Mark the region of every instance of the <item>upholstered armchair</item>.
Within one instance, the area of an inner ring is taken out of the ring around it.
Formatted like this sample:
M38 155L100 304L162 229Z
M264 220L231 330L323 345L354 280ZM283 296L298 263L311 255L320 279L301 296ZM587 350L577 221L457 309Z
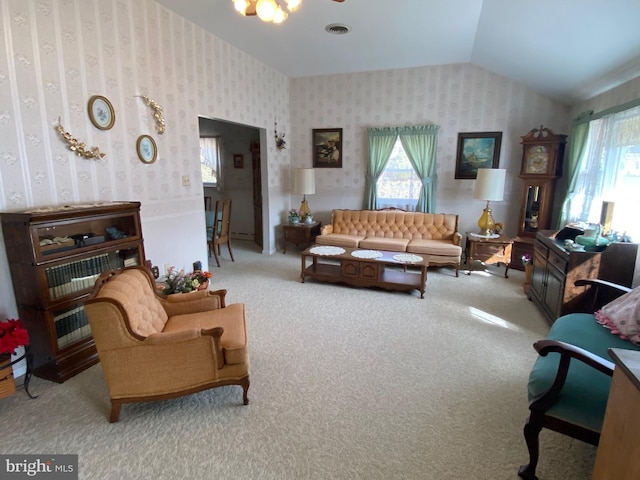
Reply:
M92 298L84 303L108 388L111 402L110 422L118 422L122 404L165 399L181 396L224 385L240 385L243 389L243 403L248 405L249 365L244 304L225 305L226 289L213 292L207 290L184 294L173 294L163 299L156 291L155 282L147 268L137 266L105 273L98 279Z
M524 435L529 453L529 463L520 467L519 476L526 480L538 480L535 473L539 457L539 435L542 429L546 428L593 445L598 445L608 398L614 366L608 354L610 348L640 350L639 346L612 333L597 322L594 313L616 296L628 293L631 289L600 280L591 279L577 281L575 286L590 286L584 297L583 311L588 313L570 313L555 320L546 338L535 343L534 347L539 355L530 373L528 385L528 393L530 414L524 427Z

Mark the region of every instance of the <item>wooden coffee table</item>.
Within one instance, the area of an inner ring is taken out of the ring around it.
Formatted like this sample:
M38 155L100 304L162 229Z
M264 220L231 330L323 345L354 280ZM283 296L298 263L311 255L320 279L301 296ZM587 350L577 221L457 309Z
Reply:
M420 291L420 299L424 298L425 287L427 278L428 257L421 255L417 255L400 252L394 252L378 250L368 250L315 245L308 248L301 253L301 280L304 284L306 276L317 280L351 285L361 287L378 287L386 290L407 291L416 289ZM419 272L407 270L407 267L419 268ZM311 264L307 266L307 257L311 257Z

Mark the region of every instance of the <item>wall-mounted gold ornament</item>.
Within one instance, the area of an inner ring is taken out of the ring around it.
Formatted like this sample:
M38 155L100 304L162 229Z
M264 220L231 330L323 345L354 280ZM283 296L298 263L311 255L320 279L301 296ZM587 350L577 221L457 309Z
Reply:
M68 145L69 149L77 155L87 159L95 159L104 158L106 154L99 151L99 147L92 147L87 149L84 143L72 137L71 133L64 131L59 118L58 124L55 128L60 134L63 139Z
M154 118L156 122L156 130L158 134L163 134L165 131L165 122L163 116L163 108L156 102L152 99L145 95L138 95L138 97L142 98L148 106L152 108L154 112Z

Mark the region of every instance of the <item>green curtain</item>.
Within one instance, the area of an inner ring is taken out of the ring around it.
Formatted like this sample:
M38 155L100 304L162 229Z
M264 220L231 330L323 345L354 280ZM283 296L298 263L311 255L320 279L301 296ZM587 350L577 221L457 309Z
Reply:
M571 207L571 202L575 194L576 185L580 170L581 161L585 152L589 130L589 124L593 115L593 111L589 111L579 114L573 121L573 125L569 139L568 152L565 165L565 177L567 182L565 198L562 204L562 209L558 219L557 228L560 229L566 225Z
M377 181L383 172L392 151L398 135L396 128L368 128L369 146L369 163L365 180L365 195L364 204L366 209L377 209Z
M416 208L416 212L435 213L435 202L434 185L436 165L436 157L439 125L425 125L421 126L400 127L397 129L403 147L416 173L421 180L422 186Z

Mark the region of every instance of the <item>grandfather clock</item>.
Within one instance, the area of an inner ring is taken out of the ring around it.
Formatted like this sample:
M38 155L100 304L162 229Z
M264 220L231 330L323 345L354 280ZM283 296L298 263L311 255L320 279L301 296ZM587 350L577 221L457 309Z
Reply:
M523 269L521 258L524 254L533 255L533 245L536 233L540 230L550 229L553 204L553 199L556 181L562 174L562 163L567 136L554 134L550 129L541 127L532 130L522 137L523 152L520 175L523 182L517 236L514 240L514 249L511 268Z

